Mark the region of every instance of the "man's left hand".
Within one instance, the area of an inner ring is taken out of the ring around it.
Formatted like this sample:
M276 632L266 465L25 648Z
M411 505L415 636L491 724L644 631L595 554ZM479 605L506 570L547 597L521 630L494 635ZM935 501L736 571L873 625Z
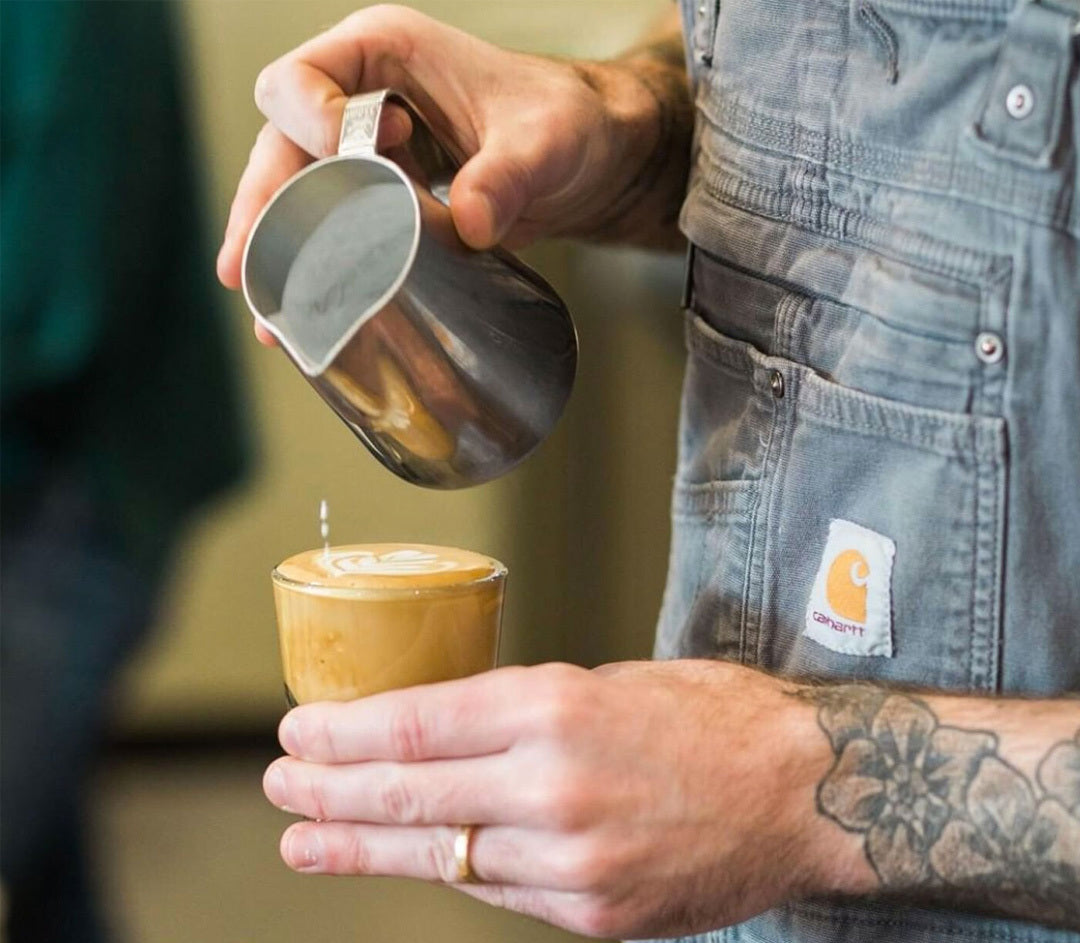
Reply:
M312 703L292 710L281 723L280 740L288 755L270 765L263 784L274 805L309 818L286 829L280 853L291 868L308 873L394 875L453 883L458 873L453 847L458 825L475 825L469 861L478 883L456 885L467 894L587 935L634 937L689 933L736 922L792 897L831 890L843 870L844 888L875 885L854 838L814 814L814 791L832 759L809 706L787 695L795 685L737 665L711 661L625 662L590 671L566 665L506 668L462 680L389 692L346 703Z

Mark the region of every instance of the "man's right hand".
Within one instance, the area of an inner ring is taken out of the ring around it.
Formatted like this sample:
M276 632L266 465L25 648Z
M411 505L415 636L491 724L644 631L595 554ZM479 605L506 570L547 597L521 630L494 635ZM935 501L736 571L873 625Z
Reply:
M452 216L462 240L476 249L501 243L519 247L545 235L602 235L626 238L627 205L636 213L657 198L651 193L632 193L657 161L656 147L663 146L663 99L656 82L642 81L638 59L603 63L570 63L501 49L405 7L382 5L363 9L264 68L255 85L256 104L269 120L258 136L237 189L218 260L218 276L227 287L238 288L243 247L256 216L281 184L312 160L335 153L346 98L358 92L394 87L409 96L440 133L449 137L466 159L449 192ZM408 119L401 110L389 110L380 132L380 144L400 143L410 133ZM657 209L650 228L659 230ZM663 242L647 235L638 242Z

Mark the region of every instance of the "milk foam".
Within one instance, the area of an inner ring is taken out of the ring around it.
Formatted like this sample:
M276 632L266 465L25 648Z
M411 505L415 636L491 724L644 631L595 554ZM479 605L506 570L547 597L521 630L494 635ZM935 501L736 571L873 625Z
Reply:
M349 550L328 551L318 556L317 561L329 575L359 574L394 575L425 574L463 568L459 561L442 558L437 554L429 551L409 548L382 553L364 550L357 551Z
M289 581L323 589L405 589L469 584L506 571L499 562L485 555L463 549L422 544L367 544L363 545L349 545L304 551L289 558L276 568L277 575Z

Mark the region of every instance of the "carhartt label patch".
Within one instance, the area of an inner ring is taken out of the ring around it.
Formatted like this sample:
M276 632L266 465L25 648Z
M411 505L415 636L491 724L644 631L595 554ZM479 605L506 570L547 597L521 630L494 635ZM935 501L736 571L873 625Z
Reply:
M834 518L830 523L829 533L806 613L805 635L834 652L859 656L892 657L891 607L891 577L896 545L889 538L849 521Z

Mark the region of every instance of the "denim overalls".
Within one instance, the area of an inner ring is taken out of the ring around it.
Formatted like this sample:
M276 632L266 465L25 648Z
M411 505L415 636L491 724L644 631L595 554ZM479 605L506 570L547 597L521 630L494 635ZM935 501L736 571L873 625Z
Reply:
M680 224L693 245L686 297L687 367L674 498L671 567L655 648L658 658L717 656L788 675L897 682L982 695L1080 691L1080 133L1079 0L681 0L697 110L693 170ZM1077 936L1024 923L885 904L809 902L782 908L703 939L752 943L1076 940Z

